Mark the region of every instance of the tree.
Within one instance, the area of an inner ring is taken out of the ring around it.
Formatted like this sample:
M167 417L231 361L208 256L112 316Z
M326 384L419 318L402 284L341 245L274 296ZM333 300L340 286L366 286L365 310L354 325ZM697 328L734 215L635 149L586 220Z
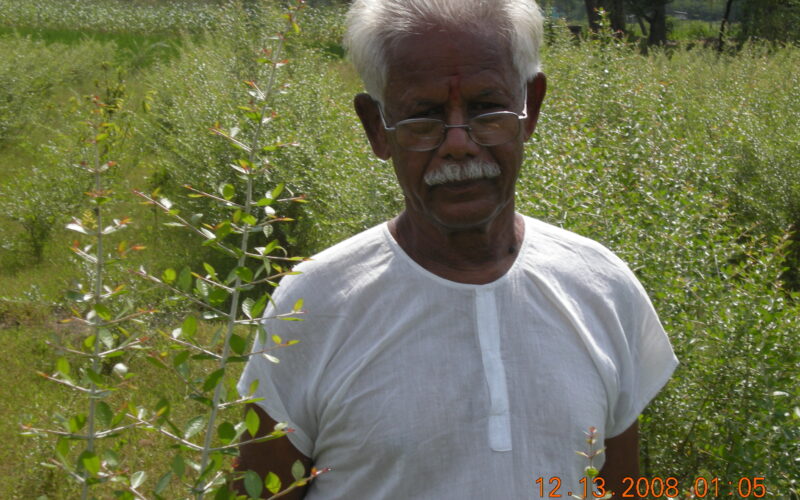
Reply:
M590 29L594 32L598 31L600 20L599 10L602 9L608 13L608 17L610 21L612 31L616 33L624 33L626 30L626 21L624 4L624 0L585 0L585 2Z
M666 13L666 5L673 0L626 0L626 4L630 11L640 19L646 20L650 27L648 37L648 45L664 45L667 40Z
M741 12L742 32L743 38L760 38L769 40L786 42L800 40L800 0L743 0Z

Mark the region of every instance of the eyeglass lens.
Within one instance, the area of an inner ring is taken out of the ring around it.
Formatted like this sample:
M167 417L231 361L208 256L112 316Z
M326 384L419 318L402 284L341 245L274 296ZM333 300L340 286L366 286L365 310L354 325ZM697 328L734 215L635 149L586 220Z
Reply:
M471 119L465 128L473 141L483 146L494 146L506 143L511 140L518 134L520 126L518 114L509 112L500 112L481 115ZM443 142L447 128L461 128L457 126L446 126L443 121L435 119L412 119L396 123L396 135L399 145L410 150L423 151L434 149Z

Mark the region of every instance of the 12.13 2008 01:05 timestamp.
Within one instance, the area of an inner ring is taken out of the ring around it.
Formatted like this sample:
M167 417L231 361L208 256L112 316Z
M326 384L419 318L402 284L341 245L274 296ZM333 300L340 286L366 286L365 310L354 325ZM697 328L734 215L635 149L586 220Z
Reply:
M622 489L614 498L674 498L687 491L695 498L718 498L722 497L739 498L764 498L767 493L764 477L740 477L733 480L725 480L718 478L697 477L692 482L682 482L674 477L662 478L657 476L652 478L642 477L624 477ZM535 480L540 498L561 498L561 481L559 477L544 478L540 477ZM596 477L591 482L592 487L588 487L588 478L583 478L580 482L582 491L574 492L584 498L602 498L607 492L605 481L600 477ZM565 493L567 497L573 496L573 491L569 491Z

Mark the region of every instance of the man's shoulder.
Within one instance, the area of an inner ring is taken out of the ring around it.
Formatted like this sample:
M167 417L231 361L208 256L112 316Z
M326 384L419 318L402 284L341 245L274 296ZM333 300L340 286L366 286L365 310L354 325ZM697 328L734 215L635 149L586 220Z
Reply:
M526 238L533 250L528 256L539 269L543 268L554 273L575 277L581 280L604 278L624 282L635 281L635 277L625 262L611 250L599 242L566 229L526 216Z
M324 284L325 288L329 290L334 286L345 287L356 277L363 276L366 271L376 268L387 261L392 251L386 240L385 231L385 222L346 239L314 255L293 268L295 274L284 279L281 284L281 288L301 288L311 291Z

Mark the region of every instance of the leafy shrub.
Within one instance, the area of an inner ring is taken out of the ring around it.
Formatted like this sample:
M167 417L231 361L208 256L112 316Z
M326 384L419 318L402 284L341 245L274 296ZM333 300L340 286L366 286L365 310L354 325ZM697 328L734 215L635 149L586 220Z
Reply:
M0 37L0 52L3 56L0 60L0 149L18 135L25 127L43 120L45 116L52 118L53 109L48 99L55 95L62 97L71 89L100 76L100 62L112 60L114 55L113 46L89 41L76 47L59 44L48 45L43 42L25 38L7 37Z
M797 339L798 302L779 279L788 254L784 230L790 218L796 169L790 166L797 132L785 126L799 111L789 83L797 79L797 68L779 61L797 56L794 48L772 57L754 46L734 58L717 58L711 51L656 53L644 58L631 48L609 41L591 42L575 47L571 41L561 40L550 46L545 57L551 88L519 187L520 209L606 243L628 262L650 292L682 363L669 385L649 408L642 421L644 476L680 477L683 484L700 475L721 477L766 476L769 491L780 496L798 488L791 472L797 452L797 387L790 380L798 375L797 351L786 347ZM743 182L742 168L757 174Z

